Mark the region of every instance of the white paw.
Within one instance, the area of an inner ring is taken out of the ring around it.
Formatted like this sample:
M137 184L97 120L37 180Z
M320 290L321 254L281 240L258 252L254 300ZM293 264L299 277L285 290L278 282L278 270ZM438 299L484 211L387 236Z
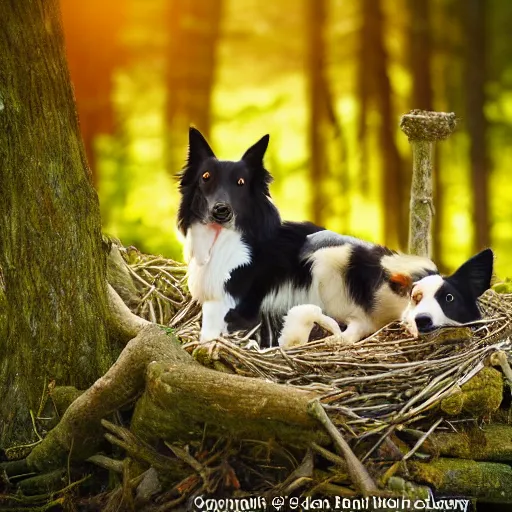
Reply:
M211 341L220 337L221 333L219 330L211 329L202 329L200 335L200 342L202 343L206 342Z
M278 342L282 348L289 348L302 345L308 342L311 331L316 323L336 336L341 338L342 334L338 324L335 320L323 314L321 308L315 305L307 304L297 306L289 310L285 318L285 322L280 336Z
M244 347L244 349L251 350L259 350L260 348L259 344L254 340L249 340Z

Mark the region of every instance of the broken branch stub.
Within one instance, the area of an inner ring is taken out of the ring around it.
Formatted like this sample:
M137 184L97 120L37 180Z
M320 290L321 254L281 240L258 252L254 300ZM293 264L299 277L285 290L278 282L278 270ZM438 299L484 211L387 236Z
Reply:
M434 210L433 201L432 170L432 161L434 142L448 138L456 126L456 117L454 113L433 112L418 110L412 110L407 114L403 115L400 122L401 129L407 136L411 144L413 156L413 170L410 201L409 243L408 252L412 254L431 258L431 227Z

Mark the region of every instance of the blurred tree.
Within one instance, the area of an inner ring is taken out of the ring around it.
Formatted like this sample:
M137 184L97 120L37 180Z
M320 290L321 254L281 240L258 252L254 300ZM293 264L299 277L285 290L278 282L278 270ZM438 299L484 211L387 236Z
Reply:
M412 77L412 85L410 107L414 109L434 110L432 74L431 72L433 27L431 20L431 0L408 0L409 23L408 46L409 67ZM433 257L439 267L442 267L442 227L443 207L442 184L440 177L440 161L437 150L434 154L434 172L433 177L434 181L435 207L435 214L433 222ZM410 186L410 179L407 184Z
M361 10L361 16L359 34L358 57L356 84L356 93L359 111L357 133L358 143L360 147L359 184L360 189L363 195L367 195L369 191L369 169L367 133L367 121L369 109L369 103L371 99L371 74L372 70L371 63L371 35L369 32L371 28L366 15Z
M381 0L362 0L361 5L362 21L360 31L361 59L359 66L366 68L359 71L360 83L365 82L367 89L363 96L360 100L364 101L364 107L360 111L361 116L367 116L369 99L373 101L380 116L379 131L379 146L380 146L382 202L384 221L384 243L390 247L403 249L407 248L408 226L408 219L403 217L404 207L406 199L406 184L404 184L404 166L396 144L395 137L397 122L393 109L392 90L387 68L388 64L388 57L384 40L384 23ZM366 121L364 117L359 124L359 133L366 131L362 127Z
M169 40L167 56L167 122L171 130L171 143L175 139L180 152L182 142L186 140L189 125L193 124L208 138L210 134L211 124L211 99L215 78L217 45L219 38L222 7L222 0L168 0L168 12L167 16ZM184 156L180 153L179 160L181 165ZM177 169L176 165L171 164L171 169ZM172 150L170 156L172 163Z
M477 251L490 245L489 192L489 184L490 162L487 137L488 125L485 111L486 101L487 63L487 5L486 0L459 0L460 13L464 29L464 67L465 115L470 142L470 155L471 177L473 193L473 217L475 233L473 250Z
M119 39L125 16L125 0L118 0L106 2L102 0L90 0L86 2L78 2L74 0L61 0L61 6L66 45L66 50L69 68L74 88L78 111L81 131L88 161L92 173L94 185L98 185L96 158L94 145L95 139L99 134L112 134L114 130L114 120L112 102L112 83L114 69L122 64L124 55Z
M112 363L106 328L106 255L103 248L97 195L93 188L80 135L66 60L58 0L7 0L0 3L0 16L3 24L0 33L0 202L0 355L0 419L0 446L5 448L17 443L28 443L36 438L30 414L37 416L39 404L46 385L52 380L84 389L103 373Z
M307 62L306 73L308 85L309 119L308 129L310 153L309 168L309 175L311 196L310 217L311 221L319 225L323 225L325 221L325 205L329 199L325 193L325 182L328 175L328 160L326 150L326 130L331 109L329 109L330 100L328 92L328 86L325 74L325 55L326 51L324 38L327 4L327 0L306 0L306 7L305 12L308 37L305 41L307 46L306 50Z

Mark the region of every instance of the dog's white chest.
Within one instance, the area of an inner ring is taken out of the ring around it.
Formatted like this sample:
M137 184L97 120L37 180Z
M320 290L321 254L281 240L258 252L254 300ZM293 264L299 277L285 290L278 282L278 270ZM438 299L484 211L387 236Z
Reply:
M202 304L207 301L213 301L222 300L226 294L224 286L233 270L251 262L251 255L249 247L243 242L239 233L231 229L223 228L217 225L207 225L196 223L187 230L184 253L188 266L188 286L193 298Z

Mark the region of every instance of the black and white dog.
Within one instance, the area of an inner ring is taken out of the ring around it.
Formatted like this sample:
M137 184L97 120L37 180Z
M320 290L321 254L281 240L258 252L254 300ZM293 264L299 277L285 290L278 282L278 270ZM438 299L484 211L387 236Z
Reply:
M415 337L443 326L454 326L473 322L482 318L476 300L490 287L493 270L493 262L494 256L492 250L486 249L471 258L450 276L444 278L437 274L429 275L414 283L409 299L402 302L403 311L401 319L407 330ZM310 304L295 306L287 313L278 344L284 348L289 348L307 343L313 327L317 324L341 339L345 338L338 325L333 319L326 316L318 306ZM394 301L400 300L394 297Z
M247 150L239 162L217 160L209 145L198 130L191 128L189 134L188 162L180 175L181 202L178 214L178 226L185 237L185 258L188 264L188 286L193 298L202 304L203 314L201 340L206 341L228 332L252 327L258 323L261 314L283 317L293 306L304 304L316 305L328 316L347 326L342 338L348 342L357 341L393 320L399 320L408 303L412 283L438 272L434 263L426 258L398 254L386 248L351 237L339 235L309 223L282 222L279 213L270 198L269 185L272 179L262 162L270 139L268 134Z
M484 292L490 288L493 270L494 255L492 249L485 249L461 265L452 275L443 278L439 275L432 275L424 278L414 284L409 304L404 313L402 319L409 332L415 336L432 330L440 326L453 325L458 325L475 321L482 317L476 301Z

